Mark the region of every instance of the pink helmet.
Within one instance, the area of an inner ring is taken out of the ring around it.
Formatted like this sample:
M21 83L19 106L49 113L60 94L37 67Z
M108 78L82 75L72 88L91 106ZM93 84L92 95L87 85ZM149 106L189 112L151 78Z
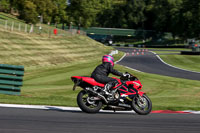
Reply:
M111 66L114 66L114 58L110 55L104 55L102 58L102 62L109 62L113 65Z

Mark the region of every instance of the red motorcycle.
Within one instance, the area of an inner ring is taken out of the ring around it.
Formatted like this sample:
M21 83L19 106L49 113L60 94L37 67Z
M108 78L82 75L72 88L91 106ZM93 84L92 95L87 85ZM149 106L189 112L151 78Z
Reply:
M142 85L138 78L130 74L128 75L130 76L123 77L125 76L120 77L120 79L113 77L113 78L117 79L118 83L118 84L109 91L109 94L107 94L103 91L104 85L95 81L94 79L90 77L78 76L72 76L71 78L74 83L73 91L74 90L75 90L77 85L84 89L80 91L77 97L77 103L81 110L87 113L95 113L99 112L100 109L107 110L115 110L113 111L119 110L124 111L133 110L137 113L141 115L146 115L150 113L152 109L152 103L148 96L143 92L139 90L143 89L142 88Z

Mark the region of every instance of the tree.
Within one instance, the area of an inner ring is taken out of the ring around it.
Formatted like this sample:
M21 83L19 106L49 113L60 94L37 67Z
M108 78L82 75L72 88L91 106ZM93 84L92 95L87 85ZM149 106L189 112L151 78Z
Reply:
M38 21L38 14L36 10L36 5L32 2L28 0L25 0L23 3L19 4L19 7L23 7L19 10L20 16L18 16L27 22L27 23L36 24Z
M72 19L77 26L80 22L82 26L87 27L91 25L93 17L95 16L95 11L89 6L93 5L91 3L95 4L93 2L93 0L89 1L91 0L71 0L71 5L67 8L67 12L71 18L71 21Z
M66 0L53 0L54 8L55 6L53 13L52 19L55 24L57 25L57 23L63 23L64 24L67 20L67 15L66 11L67 5Z
M142 28L143 30L143 24L146 18L145 19L144 13L145 5L146 7L144 0L127 0L127 2L125 6L126 17L127 21L128 27L133 28Z
M5 12L7 12L7 14L10 10L10 4L9 0L1 0L0 3L0 11Z
M31 0L36 6L36 10L40 17L42 17L42 20L40 20L44 23L46 23L50 22L52 17L53 11L55 7L52 1L53 0Z
M111 0L71 0L71 2L70 7L69 5L67 9L67 13L69 16L69 20L73 21L76 25L77 25L81 24L84 27L88 27L92 25L94 26L100 24L96 21L98 16L99 15L100 15L103 9L105 9L110 6Z
M77 26L88 27L92 26L96 26L116 28L124 28L141 29L154 30L160 33L167 32L171 32L174 38L177 36L185 38L189 37L194 38L192 37L200 38L200 0L193 1L189 0L70 0L70 5L68 5L66 0L0 0L0 11L9 12L13 8L17 9L19 13L19 17L24 20L28 23L36 24L39 20L38 16L42 16L44 23L52 22L56 24L59 23L63 23L73 24Z
M162 33L165 32L172 32L174 39L176 35L180 35L178 34L180 33L182 28L182 24L183 20L181 18L181 12L182 4L182 0L148 0L147 2L146 0L146 5L145 14L147 18L146 22L145 20L145 25L146 29L155 30Z
M183 0L182 13L182 17L183 19L181 20L184 20L183 25L184 29L183 27L182 33L181 35L185 38L200 38L200 24L199 26L200 18L200 1L193 1L187 0Z
M104 13L101 18L105 21L104 25L107 27L123 28L143 28L143 23L145 20L144 12L145 6L145 2L141 0L127 0L119 3L122 3L120 4L113 5L113 7L104 11ZM109 15L106 15L107 14Z
M168 22L169 21L168 25L169 31L170 32L172 33L174 40L176 36L180 35L181 32L182 34L183 29L182 31L183 27L183 22L184 20L182 18L182 12L181 12L183 1L181 0L168 0L169 9L168 14L169 14L169 18Z

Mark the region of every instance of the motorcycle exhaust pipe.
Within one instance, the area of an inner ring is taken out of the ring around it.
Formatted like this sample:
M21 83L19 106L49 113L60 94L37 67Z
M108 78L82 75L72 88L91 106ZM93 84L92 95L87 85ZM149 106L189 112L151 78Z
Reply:
M108 102L104 96L96 92L90 88L88 87L84 88L88 91L92 92L94 94L99 96L97 97L99 97L105 101L107 105L108 103Z

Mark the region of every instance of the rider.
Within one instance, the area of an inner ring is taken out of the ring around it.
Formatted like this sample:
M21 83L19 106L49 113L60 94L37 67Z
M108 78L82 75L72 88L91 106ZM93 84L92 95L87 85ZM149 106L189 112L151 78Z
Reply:
M111 94L108 92L110 89L118 84L118 81L117 80L107 76L111 73L117 76L127 76L127 74L126 73L122 73L118 71L113 68L114 66L114 58L110 55L104 55L102 58L102 64L98 65L93 72L91 76L93 78L98 82L99 82L107 85L104 86L104 90L107 95Z

